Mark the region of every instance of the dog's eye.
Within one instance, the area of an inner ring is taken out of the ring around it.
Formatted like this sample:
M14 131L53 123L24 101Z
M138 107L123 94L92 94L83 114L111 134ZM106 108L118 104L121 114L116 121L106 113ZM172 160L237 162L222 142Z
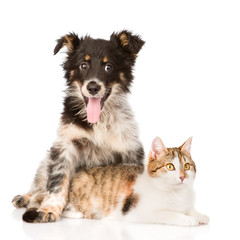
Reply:
M113 68L111 64L106 64L105 66L105 70L106 72L110 72L114 69Z
M80 70L84 71L87 70L88 66L88 64L84 62L85 63L81 63L80 66Z

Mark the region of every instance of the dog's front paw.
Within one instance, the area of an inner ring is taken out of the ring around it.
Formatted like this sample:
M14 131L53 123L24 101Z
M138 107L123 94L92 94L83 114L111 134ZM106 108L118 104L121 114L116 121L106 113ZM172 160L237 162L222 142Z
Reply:
M32 223L45 223L54 222L58 220L59 220L59 216L51 212L43 211L41 211L36 208L29 208L31 209L27 209L27 210L23 215L23 219L25 222Z
M23 195L18 195L14 197L12 201L12 202L14 206L14 207L18 208L27 207L27 206L29 202L29 198Z

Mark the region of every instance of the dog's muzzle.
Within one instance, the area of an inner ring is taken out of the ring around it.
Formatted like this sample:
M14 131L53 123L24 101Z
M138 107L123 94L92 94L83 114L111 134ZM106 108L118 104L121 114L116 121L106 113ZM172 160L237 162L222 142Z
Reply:
M86 103L87 109L87 119L89 123L95 123L99 120L102 108L103 108L104 104L104 103L110 95L111 93L111 89L106 89L103 84L99 83L95 81L89 81L85 87L85 92L83 92L83 95Z

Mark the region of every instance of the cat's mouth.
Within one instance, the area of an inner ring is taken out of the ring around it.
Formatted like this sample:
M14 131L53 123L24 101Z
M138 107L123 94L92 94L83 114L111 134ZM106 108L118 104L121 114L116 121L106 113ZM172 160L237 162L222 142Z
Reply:
M179 182L175 184L175 186L180 187L187 185L186 184L186 182Z

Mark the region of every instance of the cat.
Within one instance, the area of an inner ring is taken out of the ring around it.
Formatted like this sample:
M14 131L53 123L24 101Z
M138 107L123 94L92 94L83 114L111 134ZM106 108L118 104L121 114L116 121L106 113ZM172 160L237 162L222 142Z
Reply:
M198 213L194 208L194 193L193 186L196 173L196 167L190 153L191 148L192 138L189 138L183 145L178 148L165 148L161 138L157 137L153 140L151 150L149 156L148 163L143 172L141 166L128 165L99 167L82 169L73 180L70 187L68 203L63 214L64 217L76 218L107 219L115 219L141 223L154 223L184 226L196 226L200 224L207 224L209 220L208 216Z

